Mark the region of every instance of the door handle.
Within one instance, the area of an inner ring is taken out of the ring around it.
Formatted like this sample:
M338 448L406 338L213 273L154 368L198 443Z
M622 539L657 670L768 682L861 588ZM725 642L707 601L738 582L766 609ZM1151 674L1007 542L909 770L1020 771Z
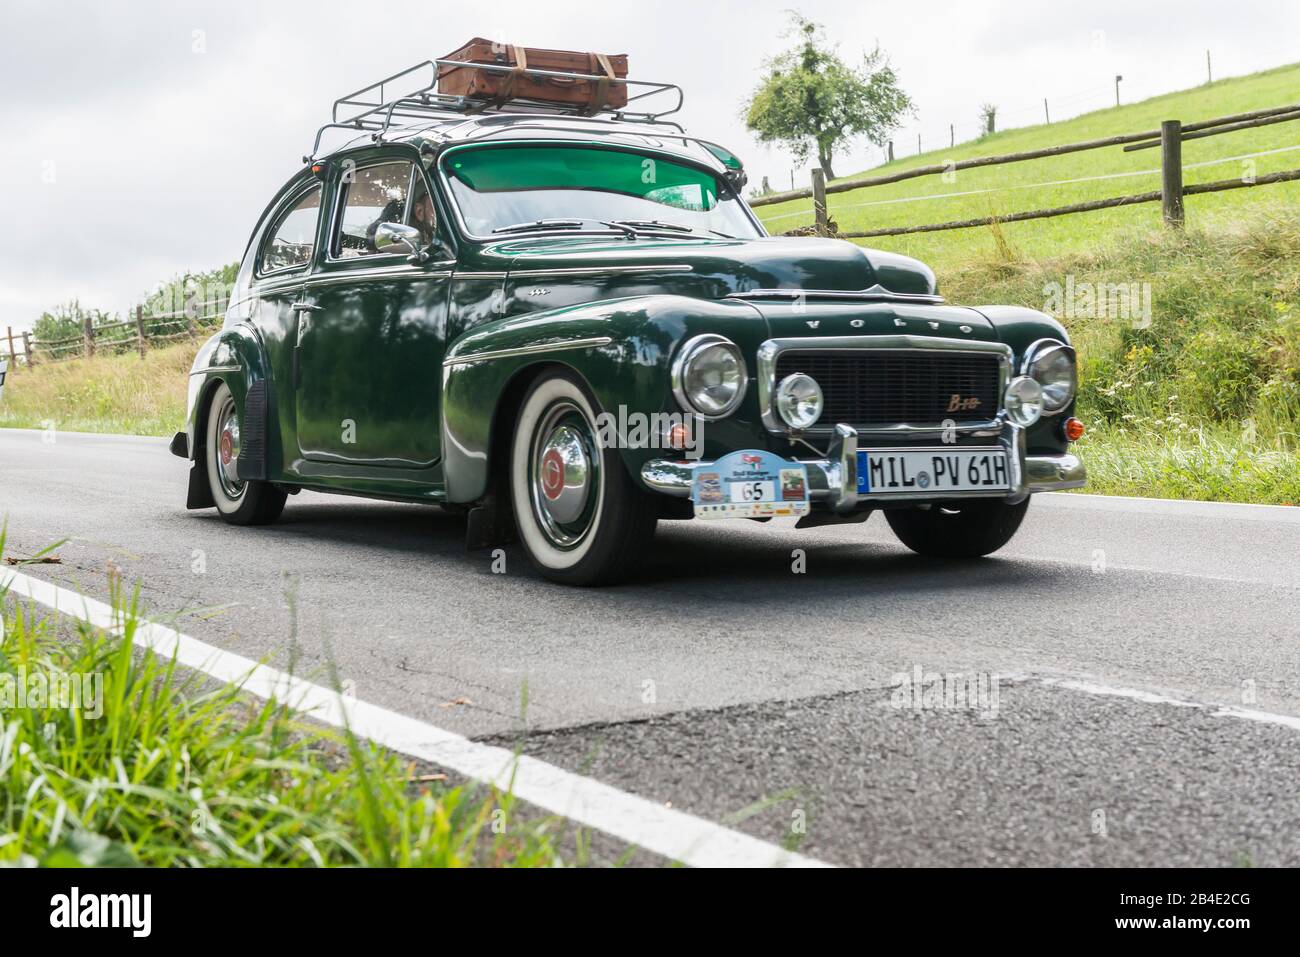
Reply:
M322 309L320 305L304 302L295 302L291 305L291 309L296 312L316 312Z

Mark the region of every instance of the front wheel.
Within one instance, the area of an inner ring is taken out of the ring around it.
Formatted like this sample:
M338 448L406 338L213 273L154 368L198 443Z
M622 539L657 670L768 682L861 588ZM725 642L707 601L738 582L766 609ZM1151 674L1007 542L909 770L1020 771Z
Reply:
M231 524L244 525L269 524L277 519L285 506L286 492L265 481L239 480L237 473L237 463L241 446L241 424L235 402L228 386L223 382L216 388L209 410L206 427L205 459L209 484L215 504L222 518Z
M520 539L532 563L547 579L574 585L608 584L626 577L652 539L657 515L649 495L636 486L615 449L601 448L595 405L577 379L562 371L542 376L525 395L516 424L510 455L510 495Z
M1017 531L1027 510L1029 498L1012 506L1002 501L978 500L932 504L910 508L886 510L885 515L891 528L904 545L921 555L950 558L976 558L995 552L1007 543Z

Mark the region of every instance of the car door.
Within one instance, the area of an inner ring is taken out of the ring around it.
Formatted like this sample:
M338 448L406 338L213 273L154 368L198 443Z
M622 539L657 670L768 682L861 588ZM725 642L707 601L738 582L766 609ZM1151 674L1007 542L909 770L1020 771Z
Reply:
M273 215L261 237L255 255L246 302L247 319L257 330L267 352L275 396L264 396L275 414L281 413L283 404L292 409L293 393L292 344L297 331L301 299L320 238L320 219L323 191L320 182L306 181L291 189ZM291 434L291 423L281 423L281 434ZM292 453L292 448L275 451L274 458L280 461L282 453Z
M376 249L375 228L388 221L416 225L430 242L434 237L433 204L423 169L408 156L382 153L339 163L330 183L335 199L327 248L316 271L308 279L302 301L296 345L297 379L295 391L297 432L300 454L308 460L394 468L428 468L439 460L440 368L445 345L448 289L453 263L431 257L424 263L411 262L410 253Z

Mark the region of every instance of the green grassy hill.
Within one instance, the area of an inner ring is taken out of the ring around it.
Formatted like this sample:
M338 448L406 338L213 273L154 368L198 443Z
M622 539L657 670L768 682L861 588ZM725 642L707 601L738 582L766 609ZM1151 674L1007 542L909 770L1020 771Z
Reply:
M841 230L852 231L984 217L1159 189L1159 149L1124 152L1120 146L1001 166L958 171L952 183L936 175L829 196L830 214ZM905 158L872 170L872 175L978 156L1016 152L1158 128L1161 120L1178 119L1184 123L1300 102L1300 63L1095 112L1062 122L1013 129L947 149ZM872 239L858 242L919 257L935 268L942 284L946 274L979 259L1037 259L1097 248L1099 243L1122 240L1125 235L1147 232L1160 224L1160 203L999 226L1010 250L1000 246L994 229L978 228ZM1241 177L1244 154L1281 150L1253 158L1256 175L1300 167L1300 120L1188 141L1183 148L1186 184ZM1234 220L1250 212L1300 205L1300 181L1187 198L1188 221L1193 227ZM811 222L811 202L803 200L759 208L757 212L774 234ZM1100 175L1114 178L1084 182L1062 182Z

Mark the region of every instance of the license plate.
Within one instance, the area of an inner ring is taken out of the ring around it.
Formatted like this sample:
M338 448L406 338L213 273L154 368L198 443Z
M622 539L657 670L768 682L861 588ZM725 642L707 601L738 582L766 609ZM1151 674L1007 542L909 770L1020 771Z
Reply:
M858 493L878 495L927 493L939 496L946 492L994 491L1010 489L1009 466L1005 449L862 450L858 452Z

